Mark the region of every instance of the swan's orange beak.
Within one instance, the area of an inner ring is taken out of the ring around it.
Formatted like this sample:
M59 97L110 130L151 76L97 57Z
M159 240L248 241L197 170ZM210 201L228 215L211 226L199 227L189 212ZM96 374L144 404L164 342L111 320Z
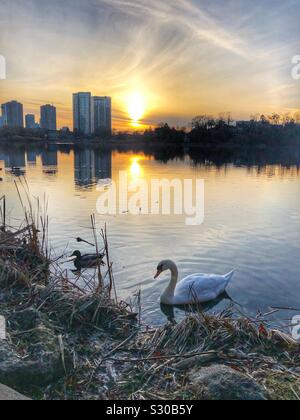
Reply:
M156 279L162 274L162 270L157 270L157 272L155 276L154 275L154 279Z

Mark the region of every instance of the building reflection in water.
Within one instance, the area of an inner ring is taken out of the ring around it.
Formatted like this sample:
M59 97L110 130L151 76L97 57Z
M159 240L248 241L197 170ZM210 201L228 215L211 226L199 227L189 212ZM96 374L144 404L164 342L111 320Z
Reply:
M26 165L25 156L25 152L23 148L19 149L17 148L13 150L5 152L0 154L0 160L4 161L5 167L6 172L12 174L16 176L21 176L25 175L26 171L25 170Z
M27 160L27 164L31 166L36 166L37 162L37 157L41 154L34 150L28 150L26 153Z
M99 180L104 179L112 179L112 155L111 151L102 151L90 149L75 149L75 156L74 160L75 170L75 185L80 188L87 189L91 189L97 184Z
M43 151L42 154L42 160L43 172L46 174L50 175L54 175L57 173L58 159L58 152L56 147L54 148L48 149Z
M98 182L98 180L105 179L111 179L112 177L112 155L111 151L107 151L103 152L96 151L95 154L95 181Z
M57 151L44 151L42 154L42 163L43 167L57 167L58 162Z

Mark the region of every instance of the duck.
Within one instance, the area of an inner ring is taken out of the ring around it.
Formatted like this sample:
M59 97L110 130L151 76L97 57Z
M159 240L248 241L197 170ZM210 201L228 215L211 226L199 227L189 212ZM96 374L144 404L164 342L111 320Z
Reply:
M75 268L79 271L84 268L92 268L97 267L97 266L100 261L100 265L106 265L103 261L105 254L88 254L82 255L80 251L76 249L76 252L75 250L71 256L70 255L69 261L73 261L74 263Z
M199 303L205 303L213 301L219 298L226 290L235 273L234 270L225 275L205 274L194 274L187 277L178 282L179 275L177 265L171 260L162 260L157 267L157 272L153 279L157 279L164 271L171 271L171 279L169 284L161 296L161 304L172 306L183 305L191 305Z

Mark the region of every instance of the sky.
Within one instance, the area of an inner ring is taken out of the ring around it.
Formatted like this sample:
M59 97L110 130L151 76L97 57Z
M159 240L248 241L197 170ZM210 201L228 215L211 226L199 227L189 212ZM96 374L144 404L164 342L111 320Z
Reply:
M234 119L249 119L250 115L258 113L293 112L300 109L300 82L291 77L292 57L300 54L300 0L156 0L47 0L0 0L0 54L7 59L7 80L0 80L0 103L13 99L24 103L25 113L35 113L38 119L40 105L51 102L58 107L58 126L72 126L72 93L80 91L91 91L95 96L107 95L113 98L113 124L116 129L129 129L135 114L144 126L165 122L185 127L194 116L202 114L217 115L221 112L232 112Z

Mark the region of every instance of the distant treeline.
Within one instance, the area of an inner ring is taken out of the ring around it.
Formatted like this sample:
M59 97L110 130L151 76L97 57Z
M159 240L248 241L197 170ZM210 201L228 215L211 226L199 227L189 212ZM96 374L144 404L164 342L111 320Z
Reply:
M15 128L5 127L0 129L0 142L32 143L41 142L55 140L72 140L75 138L70 131L50 131L43 129L39 129Z
M46 131L38 129L13 128L5 127L0 129L0 140L5 141L5 140L18 141L18 140L22 141L26 140L31 141L29 140L35 141L40 140L45 138L46 132Z
M204 115L194 118L191 124L191 130L189 131L184 128L179 128L171 127L167 124L162 124L155 129L146 130L144 134L145 138L154 142L167 143L185 143L196 144L209 147L221 145L226 146L243 145L252 146L279 146L298 143L300 142L300 114L293 116L289 115L281 116L277 114L267 117L263 115L259 117L252 117L250 121L246 121L234 122L231 118L230 114L223 114L218 118Z

